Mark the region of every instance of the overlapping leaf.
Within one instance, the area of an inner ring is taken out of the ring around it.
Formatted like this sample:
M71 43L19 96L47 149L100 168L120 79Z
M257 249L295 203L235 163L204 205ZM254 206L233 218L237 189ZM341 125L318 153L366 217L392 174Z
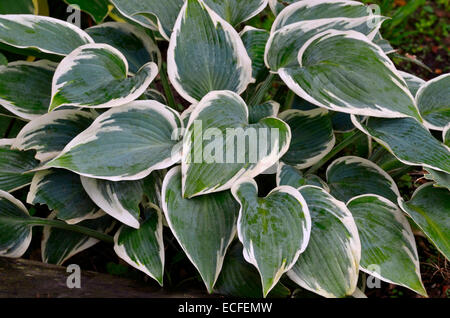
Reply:
M213 10L220 16L229 23L234 26L251 18L255 16L265 8L268 4L268 0L203 0L205 4Z
M418 77L414 75L407 73L408 72L399 71L399 73L405 81L410 91L413 96L417 96L416 95L421 86L423 86L426 82Z
M277 170L276 178L277 186L285 186L283 185L291 186L297 189L301 187L306 185L310 185L320 187L324 189L325 191L330 192L328 185L319 177L315 175L303 175L303 173L294 167L283 163L280 163Z
M444 187L450 190L450 174L441 171L437 171L430 168L425 168L428 172L428 174L423 175L426 179L435 181L436 185L440 187Z
M250 124L254 124L265 118L270 117L277 117L279 112L280 104L274 101L269 101L260 105L250 106L248 106L249 112L249 122Z
M248 26L246 26L240 34L240 36L246 49L249 56L252 61L252 75L256 80L258 82L263 80L268 71L264 63L265 48L270 35L268 31L262 29L258 29Z
M109 0L65 0L65 2L71 5L77 6L81 10L88 13L95 21L97 23L101 23L106 17L109 13L110 9L109 8Z

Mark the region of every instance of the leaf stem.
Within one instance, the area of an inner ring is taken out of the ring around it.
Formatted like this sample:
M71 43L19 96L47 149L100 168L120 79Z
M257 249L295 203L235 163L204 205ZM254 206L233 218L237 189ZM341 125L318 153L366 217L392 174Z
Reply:
M161 68L160 75L161 82L163 86L164 91L169 105L172 109L174 109L178 111L183 111L182 107L180 107L176 104L173 93L170 87L169 81L167 75L167 71L166 64L164 63Z
M330 153L329 153L321 160L316 164L309 169L305 174L313 174L316 172L326 163L340 152L348 146L360 139L362 137L366 135L364 134L358 130L352 133L344 139L341 143L334 147Z
M272 82L275 78L275 74L271 73L269 73L269 74L265 80L260 85L257 89L253 96L249 99L248 105L251 106L259 105L268 91L271 87L272 86Z

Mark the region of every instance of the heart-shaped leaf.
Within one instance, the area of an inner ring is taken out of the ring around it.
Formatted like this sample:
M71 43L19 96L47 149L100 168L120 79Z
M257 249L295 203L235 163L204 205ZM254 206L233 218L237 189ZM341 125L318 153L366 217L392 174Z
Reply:
M41 243L41 251L42 261L45 263L61 265L67 260L77 254L93 246L99 242L99 240L79 233L60 229L49 226L44 226L42 242ZM113 228L115 224L114 219L107 215L104 215L98 218L89 220L85 220L79 223L79 225L105 234L109 233ZM52 213L47 219L54 219L57 213Z
M215 90L229 90L240 94L244 92L249 83L253 82L252 73L252 62L239 35L230 24L221 18L201 1L197 0L187 0L180 13L174 28L167 54L168 72L171 83L180 95L191 103L195 103L202 99L208 93Z
M157 281L162 287L163 283L164 265L165 257L164 252L162 214L159 210L146 207L143 212L143 223L139 229L134 229L124 225L116 233L114 239L115 244L114 249L118 256L132 266L145 273Z
M308 246L288 273L289 278L304 288L325 297L343 297L352 295L357 286L361 248L360 241L355 223L351 214L343 202L337 200L321 188L313 186L304 186L299 189L307 204L310 211L312 221L311 234Z
M30 218L28 211L22 203L7 192L0 190L0 256L5 257L17 258L22 256L28 248L32 237L32 230L31 226L28 222Z
M444 130L445 126L450 123L450 74L444 74L432 80L421 86L416 96L416 100L420 113L424 119L426 127L437 130Z
M15 115L28 120L34 119L48 112L48 107L50 103L52 80L56 67L55 63L44 60L36 62L17 61L11 63L6 66L0 66L0 104Z
M242 22L246 21L255 16L260 12L267 6L268 0L203 0L203 2L225 20L232 25L235 26Z
M244 101L235 93L228 91L218 91L207 94L196 107L190 117L189 122L183 142L183 156L182 160L183 182L183 195L189 198L198 195L230 189L234 182L241 177L253 178L275 164L288 149L291 136L290 130L287 124L280 120L272 117L262 119L256 124L248 124L248 109Z
M63 105L72 106L98 108L106 108L118 106L128 103L136 99L143 94L158 73L158 68L156 64L152 62L146 64L132 77L128 77L128 64L124 55L112 46L105 44L90 44L79 47L61 61L56 70L53 78L52 87L52 98L50 106L50 111Z
M279 118L286 122L290 126L292 133L292 138L288 152L281 158L283 162L294 166L298 169L304 169L312 166L319 161L332 150L335 144L335 139L331 119L326 109L319 108L308 111L294 110L287 110L280 114Z
M102 23L104 19L109 15L110 9L108 8L109 4L109 0L65 0L65 2L71 5L78 6L79 9L89 14L93 18L96 23Z
M390 118L411 116L420 119L414 99L402 78L391 61L382 50L361 33L354 31L343 31L329 30L314 36L303 45L298 54L298 66L280 69L278 73L288 87L301 97L314 104L329 109L358 115Z
M361 270L371 275L387 282L403 286L413 290L422 295L426 296L426 292L421 280L420 272L419 259L413 233L407 219L395 204L383 197L375 195L369 194L356 197L349 201L347 205L352 214L357 226L361 242L361 255L360 266Z
M256 182L251 179L241 179L232 187L232 193L241 206L238 222L238 236L244 247L244 257L246 261L254 265L260 273L263 290L263 296L266 297L272 288L277 284L283 273L288 272L308 245L311 229L311 220L306 202L296 189L288 186L282 186L275 189L265 198L258 198L258 188Z
M30 151L22 151L11 149L11 145L14 143L14 139L0 139L0 190L11 192L18 190L30 184L34 174L28 172L38 166L39 162L34 159L34 152Z
M47 161L57 156L72 139L91 125L96 116L94 113L73 109L68 110L60 110L49 113L33 120L24 127L19 133L14 141L12 147L21 150L36 150L36 159L43 161Z
M297 189L303 186L307 185L311 185L323 188L325 191L330 192L328 185L319 177L315 175L308 175L304 176L301 171L292 166L284 164L285 163L280 163L277 170L276 178L277 186L291 186Z
M265 47L269 38L270 33L268 31L261 29L257 29L253 27L246 26L240 34L240 36L246 49L248 54L252 61L252 75L256 80L258 82L262 81L268 73L268 69L266 67L264 63L264 59Z
M51 169L38 172L34 175L29 193L27 197L27 203L32 204L46 204L50 210L54 210L57 214L57 218L65 221L70 224L75 224L88 219L95 219L105 214L92 201L84 190L80 180L80 176L69 171L60 169Z
M345 202L357 196L365 194L375 194L384 197L393 202L396 202L398 197L400 197L400 193L397 186L391 176L373 162L363 158L352 156L346 156L337 159L329 166L326 172L327 180L332 195L339 200Z
M412 118L389 119L385 118L369 118L366 123L361 123L356 117L352 115L352 121L357 128L373 138L391 152L398 160L407 165L422 165L426 167L450 173L450 149L434 138L428 130Z
M399 198L398 202L403 211L407 213L447 259L450 260L450 193L449 189L433 187L432 183L427 183L418 188L414 193L410 201L406 202Z
M139 206L145 195L154 208L159 209L162 180L162 174L158 171L154 171L149 176L144 179L133 181L120 181L116 182L91 178L81 177L81 181L84 188L92 200L104 211L121 222L133 228L140 229L140 210Z
M138 72L141 67L151 61L160 66L161 62L161 54L158 47L149 35L143 30L137 27L127 23L109 22L89 28L85 31L93 38L96 43L102 43L110 45L119 50L125 57L129 65L130 72L134 74Z
M190 260L198 270L209 292L211 293L221 270L227 248L236 234L236 224L239 208L237 203L229 191L205 195L191 199L183 199L181 185L181 167L174 167L167 174L164 180L162 190L162 204L166 219L173 234Z
M173 0L169 1L153 0L111 0L112 4L126 17L144 26L154 30L158 30L165 39L169 40L177 17L183 5L184 0Z
M137 180L147 177L153 170L164 169L179 161L180 155L173 152L174 146L179 142L176 133L183 126L178 114L170 108L155 101L136 101L125 105L113 108L100 115L89 128L80 134L69 143L58 157L47 163L46 167L57 167L67 169L87 177L114 181Z
M0 42L8 46L19 49L31 49L37 51L54 55L65 56L80 46L94 42L88 34L73 24L54 18L43 16L20 14L10 14L6 15L0 15Z

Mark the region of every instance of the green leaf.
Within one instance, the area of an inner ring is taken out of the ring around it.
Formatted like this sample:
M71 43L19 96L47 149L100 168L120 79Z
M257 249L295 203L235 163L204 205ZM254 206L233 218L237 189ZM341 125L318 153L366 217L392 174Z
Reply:
M11 147L21 150L36 150L36 158L42 162L52 159L57 156L72 139L91 125L96 116L94 113L74 109L60 110L48 113L31 121L20 131Z
M135 268L143 272L157 281L161 286L163 285L164 263L165 259L164 252L162 215L160 211L152 208L145 208L143 217L144 221L139 229L135 229L124 225L118 230L114 238L114 250L119 257Z
M242 41L252 62L252 75L256 80L258 82L262 81L267 74L268 70L264 63L264 59L265 47L270 35L268 31L262 29L258 29L248 26L246 26L240 34Z
M140 97L144 100L154 100L158 102L166 105L168 104L167 101L166 97L160 92L155 89L147 89L143 96Z
M308 244L311 230L311 221L308 208L304 199L294 187L282 186L273 190L264 198L258 198L258 188L255 180L243 178L233 185L232 193L241 206L238 222L238 236L244 247L244 257L246 261L254 265L260 273L263 290L263 296L266 297L272 288L276 285L283 274L291 269Z
M183 5L184 0L173 0L169 1L153 0L111 0L112 4L118 9L121 14L145 27L150 28L154 30L158 30L165 39L169 41L177 17Z
M132 228L140 229L140 205L145 195L153 207L159 209L159 198L161 190L162 180L162 175L159 171L155 171L144 179L133 181L119 181L117 182L81 177L81 181L85 190L93 201L104 211L121 222Z
M7 15L0 15L0 42L8 46L19 49L32 49L44 53L61 56L67 55L80 46L93 42L89 35L74 25L70 23L50 17L33 15L19 14L9 14Z
M37 12L36 11L33 0L3 0L1 1L0 2L0 14L34 14Z
M80 176L69 171L60 169L52 169L37 172L33 178L30 190L27 197L27 203L32 204L43 204L47 205L49 209L57 212L57 218L63 220L67 223L71 224L75 224L88 219L95 219L105 214L91 200L84 189L81 183Z
M162 190L162 204L166 219L172 232L180 245L190 260L198 270L209 292L211 293L221 270L227 249L236 234L236 224L239 208L236 202L229 191L205 195L191 199L184 199L182 195L181 182L181 167L174 167L167 174L164 180Z
M321 188L313 186L304 186L299 189L307 204L310 211L312 221L311 234L308 246L294 266L288 273L288 277L303 288L328 298L343 297L352 295L357 286L361 248L358 232L353 217L343 202L337 200Z
M62 265L67 260L77 254L93 246L100 241L96 239L79 233L56 228L49 226L44 226L43 235L41 246L41 251L42 261L49 264ZM113 228L115 224L114 220L109 215L104 215L98 218L89 220L85 220L79 223L79 225L105 234L109 233ZM54 219L56 214L57 213L52 213L47 219Z
M0 52L0 66L7 66L8 62L7 58Z
M261 120L268 117L277 117L279 112L280 104L274 101L269 101L260 105L250 106L251 105L248 106L249 112L249 123L251 124L255 124L259 122Z
M269 0L269 5L271 9L275 16L280 13L280 11L290 4L291 4L300 0Z
M27 152L11 149L11 146L15 139L0 139L0 190L11 192L18 190L30 184L34 174L28 172L38 166L39 162L34 159L34 152L28 150Z
M235 297L252 298L261 298L263 295L259 274L256 268L246 262L243 256L243 245L237 242L230 247L224 262L222 270L215 286L214 291L219 294ZM290 290L281 283L278 283L270 292L268 295L269 298L287 298L290 294Z
M410 201L406 202L399 198L398 202L403 211L405 211L414 221L445 257L450 261L450 190L443 188L435 188L430 182L418 188L414 193Z
M221 18L225 20L232 25L235 26L242 22L246 21L255 16L263 10L267 6L268 0L202 0L206 5L217 13Z
M424 119L425 126L431 129L440 130L444 130L445 126L449 124L450 120L450 74L444 74L422 85L416 95L416 100L420 113Z
M148 87L158 74L158 67L155 63L150 62L141 67L134 77L128 77L128 64L126 58L120 51L109 45L105 44L89 44L78 48L61 61L56 70L53 78L52 89L52 98L50 106L50 111L63 105L68 106L88 107L95 108L106 108L118 106L131 102L136 99L145 92Z
M350 200L346 205L352 214L357 226L361 242L361 255L360 266L361 270L371 275L384 281L406 287L424 296L428 295L421 281L419 259L413 233L407 219L402 212L395 204L383 197L375 195L369 194L356 197Z
M282 162L295 166L298 169L304 169L312 166L328 154L333 148L335 144L335 139L331 119L326 109L318 108L309 111L293 110L287 110L280 114L279 118L286 122L290 126L292 133L292 137L289 149L285 155L281 159Z
M230 24L222 19L202 2L198 0L187 0L181 11L174 28L167 53L168 73L172 85L183 98L192 103L196 103L213 90L229 90L240 94L244 92L249 83L253 82L252 73L252 62L239 35Z
M412 95L416 97L417 93L421 86L423 86L426 82L418 77L414 75L401 71L399 71L399 73L405 81ZM420 106L419 109L420 111Z
M351 116L349 114L340 112L331 112L330 110L330 116L332 121L333 127L335 133L345 133L353 131L356 127L353 124L351 120Z
M69 143L58 157L47 163L46 167L55 167L67 169L87 177L115 181L139 180L147 176L154 170L160 170L169 167L178 161L180 157L177 153L173 153L174 146L178 143L178 136L173 134L182 127L180 116L168 107L155 101L136 101L125 105L113 108L100 115L89 128L80 134Z
M22 256L27 250L32 238L32 232L31 225L28 224L30 217L28 212L24 205L18 200L8 193L0 189L0 256L4 257L17 258Z
M319 177L315 175L308 175L304 176L303 173L294 167L280 162L277 172L276 176L277 186L291 186L297 189L303 186L307 185L311 185L323 188L325 191L329 192L330 190L327 184Z
M109 4L109 0L65 0L65 2L69 4L78 6L80 10L85 12L89 14L94 20L98 24L102 22L108 16L110 9L108 8Z
M391 176L373 162L359 157L351 156L346 156L337 159L331 163L326 172L327 180L332 195L339 200L345 202L354 197L365 194L376 194L395 202L400 195L398 188Z
M387 149L399 160L407 165L422 165L426 167L450 173L450 152L448 148L432 136L430 132L413 118L388 119L380 118L369 118L365 124L359 122L357 118L352 115L352 120L356 127L373 138Z
M442 136L445 145L449 147L450 147L450 122L445 128L443 132L443 138Z
M10 112L24 119L31 120L37 118L42 115L47 113L50 102L51 89L52 85L52 80L56 67L55 63L44 60L34 62L19 61L10 63L6 66L0 66L0 104Z
M426 179L435 181L436 185L436 186L448 188L446 189L450 190L450 174L443 172L434 170L430 168L425 168L428 172L428 174L423 175Z
M373 40L373 43L377 45L387 54L391 54L396 52L397 50L394 49L391 45L389 41L383 38L380 32L378 32L375 36ZM403 78L406 80L406 79L404 76ZM401 71L398 72L402 73Z
M158 47L149 35L144 30L127 23L107 22L100 25L89 28L85 31L94 39L95 43L104 43L112 46L121 52L125 57L129 65L129 71L134 74L135 74L146 64L151 61L160 66L161 64L161 54Z
M235 93L228 91L215 91L204 97L191 114L183 141L183 156L182 160L183 182L183 195L188 198L199 195L230 189L234 182L241 177L253 178L266 170L276 163L281 156L287 151L291 137L290 130L286 123L276 118L271 117L260 120L257 124L248 124L248 109L243 100Z
M279 69L279 74L288 87L301 97L316 105L333 110L357 115L394 118L410 116L420 118L415 102L405 83L392 62L379 47L369 41L367 37L356 31L340 31L330 30L321 33L308 40L300 50L298 56L299 67Z

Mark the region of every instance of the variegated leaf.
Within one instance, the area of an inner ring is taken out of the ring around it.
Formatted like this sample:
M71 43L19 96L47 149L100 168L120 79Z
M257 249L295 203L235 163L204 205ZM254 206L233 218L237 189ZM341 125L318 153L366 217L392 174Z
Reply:
M95 108L106 108L118 106L128 103L136 99L145 92L150 84L158 74L158 66L152 62L147 63L139 69L135 76L128 78L128 63L125 57L120 51L109 45L105 44L90 44L79 47L61 61L56 70L53 78L52 87L52 97L50 105L50 111L63 105L68 106L88 107Z
M252 75L252 62L240 37L230 24L221 18L200 0L187 0L181 11L174 28L167 53L168 73L171 83L180 95L189 102L195 103L202 99L205 95L214 90L229 90L241 94L253 80Z
M263 10L268 5L268 0L203 0L203 2L213 10L220 16L229 23L234 26L235 26L242 22L246 21L255 16Z
M433 180L436 184L436 186L448 188L446 189L450 190L450 174L446 173L447 172L437 171L435 170L430 168L426 168L428 174L425 174L424 177L429 180Z
M279 112L280 104L274 101L269 101L260 105L250 106L248 106L249 112L249 123L251 124L255 124L259 122L261 120L268 117L277 117Z
M240 34L242 41L252 62L252 75L256 80L258 82L262 81L268 73L268 69L266 67L264 63L264 58L265 48L270 34L268 31L261 29L257 29L253 27L246 26Z
M182 127L182 123L178 114L170 108L155 101L137 101L110 109L98 117L91 126L76 137L67 145L60 155L48 163L45 167L54 167L67 169L87 177L115 181L138 180L147 176L154 170L164 169L179 161L180 155L173 152L174 147L178 142L176 131Z
M238 222L238 236L244 247L243 251L245 260L255 266L260 274L264 297L266 297L272 288L276 285L283 274L291 269L308 244L311 230L311 220L308 207L302 196L295 188L288 186L282 186L273 190L264 198L258 198L258 188L255 180L243 178L233 185L232 193L241 206Z
M183 199L181 185L181 167L174 167L167 174L164 180L162 190L162 204L166 219L173 234L190 260L198 270L210 294L221 271L226 251L236 233L236 223L238 216L239 206L229 191L205 195L191 199Z
M349 296L353 294L357 286L361 248L358 232L353 217L343 202L337 200L321 188L313 186L303 186L299 190L309 208L312 221L312 226L310 240L306 250L300 256L298 260L288 273L289 278L304 288L325 297L333 298Z
M310 185L320 187L324 189L325 191L330 192L328 185L319 177L315 175L308 175L304 176L303 173L294 167L283 163L280 163L277 170L276 179L277 186L291 186L297 189L301 187L306 185Z
M416 95L421 86L423 86L426 82L418 77L414 75L407 73L408 72L399 71L399 73L405 81L410 91L413 96L417 96Z
M108 15L110 11L109 4L110 6L109 0L64 0L66 3L87 13L93 18L96 23L102 23L103 21Z
M347 204L348 209L350 210L356 223L361 241L361 257L360 266L361 270L371 275L384 281L406 287L424 296L428 295L427 294L421 280L419 261L416 245L413 233L407 219L399 208L395 204L383 197L371 194L367 194L353 198Z

